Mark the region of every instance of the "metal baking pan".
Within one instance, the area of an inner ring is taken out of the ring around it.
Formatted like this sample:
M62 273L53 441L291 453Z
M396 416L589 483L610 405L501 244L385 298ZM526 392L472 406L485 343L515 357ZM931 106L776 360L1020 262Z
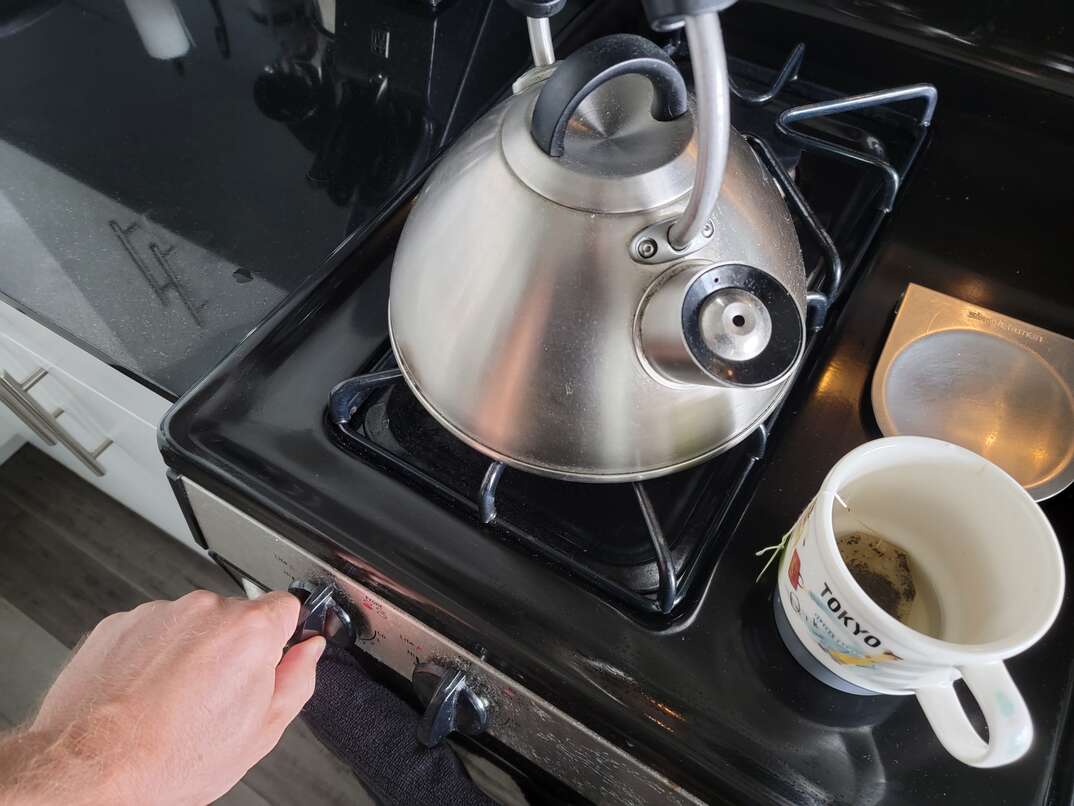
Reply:
M912 434L939 438L973 450L1006 470L1038 501L1057 495L1074 480L1074 340L915 284L909 284L875 371L872 387L872 403L880 429L886 435Z

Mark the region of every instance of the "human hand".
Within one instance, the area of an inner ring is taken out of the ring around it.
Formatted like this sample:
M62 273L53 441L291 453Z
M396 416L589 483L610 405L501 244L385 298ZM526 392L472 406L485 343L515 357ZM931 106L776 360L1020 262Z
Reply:
M288 593L271 593L253 601L227 599L205 591L195 591L174 602L149 602L132 611L107 617L94 629L47 694L39 712L27 730L0 747L0 803L24 803L195 804L207 804L224 794L255 764L271 750L314 691L316 663L324 647L324 638L314 637L281 654L296 625L300 603Z

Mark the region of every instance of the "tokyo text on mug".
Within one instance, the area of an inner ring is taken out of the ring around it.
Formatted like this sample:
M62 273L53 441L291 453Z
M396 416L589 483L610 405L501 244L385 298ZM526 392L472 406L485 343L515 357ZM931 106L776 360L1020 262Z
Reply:
M1066 579L1059 545L1047 519L1025 490L1002 470L976 454L949 443L921 437L893 437L864 444L841 459L828 474L818 494L789 533L779 570L777 594L792 631L814 660L861 693L915 694L938 739L956 759L977 767L995 767L1022 757L1032 742L1033 728L1025 703L1002 662L1034 644L1055 621ZM952 686L961 676L986 717L989 739L985 742L970 723Z

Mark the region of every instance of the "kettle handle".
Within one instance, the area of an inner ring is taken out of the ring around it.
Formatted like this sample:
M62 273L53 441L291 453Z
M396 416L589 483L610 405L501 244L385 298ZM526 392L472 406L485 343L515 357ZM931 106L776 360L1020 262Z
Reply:
M717 13L725 10L734 4L737 0L641 0L652 29L659 32L667 32L684 26L687 18L709 13Z
M549 19L565 7L566 0L507 0L508 5L527 17L527 25L534 65L539 68L553 65L556 62Z
M534 108L530 129L533 139L544 152L553 157L562 157L568 123L578 107L587 96L609 80L625 74L638 74L648 79L654 90L651 114L655 120L668 121L681 117L688 111L688 96L685 81L671 60L660 47L640 35L616 34L595 40L577 50L560 64L541 90Z
M686 209L668 230L668 241L674 251L688 251L702 234L716 207L728 156L730 137L730 98L727 66L718 14L733 5L737 0L641 0L653 30L666 32L684 27L689 48L696 95L697 163L694 183Z

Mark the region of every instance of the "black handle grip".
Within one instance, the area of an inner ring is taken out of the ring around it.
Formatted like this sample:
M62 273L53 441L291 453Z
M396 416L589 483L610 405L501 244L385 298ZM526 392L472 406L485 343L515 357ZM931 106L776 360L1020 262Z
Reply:
M664 32L672 30L682 26L686 16L694 16L711 12L720 12L732 5L737 0L642 0L643 5L651 26L654 30Z
M507 0L507 2L514 10L519 12L530 18L545 18L553 16L560 11L564 6L567 0Z
M544 85L535 104L531 125L531 133L538 146L552 157L562 157L567 126L580 103L597 88L613 78L626 74L638 74L646 77L652 85L654 93L651 115L658 121L671 121L688 112L687 88L683 78L669 57L653 42L637 35L617 34L595 40L579 49L561 63Z

